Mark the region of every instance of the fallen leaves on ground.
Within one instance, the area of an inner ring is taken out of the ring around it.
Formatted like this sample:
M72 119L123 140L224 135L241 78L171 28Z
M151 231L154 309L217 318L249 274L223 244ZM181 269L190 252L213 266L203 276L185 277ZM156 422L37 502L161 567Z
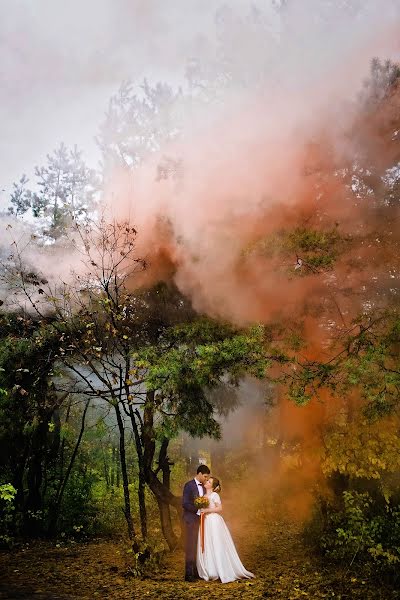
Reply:
M305 599L366 600L400 599L400 593L349 572L312 555L302 542L299 527L290 522L275 521L267 517L264 523L250 523L244 533L232 531L240 555L245 567L256 574L256 580L244 580L228 584L201 581L193 583L183 582L184 557L181 550L168 555L163 569L151 578L137 579L127 576L126 557L123 543L109 540L95 540L85 543L66 543L62 545L44 541L26 544L10 552L0 554L0 599L49 600L98 599L105 600L197 600L204 596L210 599L229 600L241 599L248 600L268 599L291 600Z

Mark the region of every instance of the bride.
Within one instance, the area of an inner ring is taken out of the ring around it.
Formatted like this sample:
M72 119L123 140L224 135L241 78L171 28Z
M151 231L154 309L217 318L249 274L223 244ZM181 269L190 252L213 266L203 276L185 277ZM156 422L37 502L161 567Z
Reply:
M199 534L196 563L199 577L206 580L206 581L220 579L222 583L227 583L243 578L251 578L255 576L252 573L246 570L240 560L228 528L221 514L222 510L221 500L218 491L221 490L219 480L215 477L210 477L204 485L209 502L209 507L200 511L205 514L204 521L204 552L202 547L201 530Z

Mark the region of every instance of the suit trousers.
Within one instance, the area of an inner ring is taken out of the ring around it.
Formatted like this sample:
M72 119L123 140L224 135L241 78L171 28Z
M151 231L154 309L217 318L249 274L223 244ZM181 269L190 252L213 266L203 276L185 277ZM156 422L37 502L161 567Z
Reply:
M195 520L189 523L184 522L185 530L185 578L197 578L198 574L196 564L197 545L198 541L198 536L200 521L200 517L196 516Z

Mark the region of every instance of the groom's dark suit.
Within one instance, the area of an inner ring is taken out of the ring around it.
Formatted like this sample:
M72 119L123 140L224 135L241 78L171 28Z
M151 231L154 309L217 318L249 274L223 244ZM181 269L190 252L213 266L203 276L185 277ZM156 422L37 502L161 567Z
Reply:
M186 483L183 490L182 504L183 508L183 519L185 530L185 579L189 580L198 578L198 574L196 564L196 558L198 535L200 521L200 517L197 513L198 509L194 506L194 499L199 496L205 494L205 488L194 479Z

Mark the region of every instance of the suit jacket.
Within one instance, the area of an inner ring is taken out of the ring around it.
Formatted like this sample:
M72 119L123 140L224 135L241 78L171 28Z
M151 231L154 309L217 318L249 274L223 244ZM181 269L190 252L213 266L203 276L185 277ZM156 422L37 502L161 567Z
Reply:
M188 524L194 523L200 518L197 514L198 509L194 506L194 499L199 496L199 491L196 483L193 479L184 485L183 492L182 500L183 514L183 520Z

